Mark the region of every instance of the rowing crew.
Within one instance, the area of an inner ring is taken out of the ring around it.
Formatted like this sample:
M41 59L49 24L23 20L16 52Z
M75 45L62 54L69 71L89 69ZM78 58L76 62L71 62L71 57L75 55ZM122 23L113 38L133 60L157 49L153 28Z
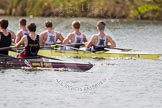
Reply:
M51 21L45 21L45 29L47 29L39 34L41 35L37 35L36 32L36 25L35 23L31 23L26 26L26 19L22 18L24 19L20 19L19 22L20 30L17 32L16 37L13 34L13 32L7 29L8 25L8 20L4 19L1 19L0 22L0 48L4 47L8 47L13 43L11 42L15 42L15 46L18 47L23 44L25 48L24 49L18 56L18 58L23 58L33 56L37 56L40 46L50 45L57 44L58 42L61 44L81 44L81 43L85 44L86 48L88 51L97 50L102 50L106 47L114 48L116 45L115 41L109 36L107 36L104 32L106 24L102 21L98 21L97 24L97 26L98 34L93 35L91 39L88 42L86 36L82 33L80 31L80 22L78 21L74 21L72 22L72 26L73 32L68 34L66 38L64 38L61 34L61 33L54 31L53 26ZM4 51L0 51L0 54L3 54L8 55L8 50L2 50ZM79 48L78 45L77 48Z

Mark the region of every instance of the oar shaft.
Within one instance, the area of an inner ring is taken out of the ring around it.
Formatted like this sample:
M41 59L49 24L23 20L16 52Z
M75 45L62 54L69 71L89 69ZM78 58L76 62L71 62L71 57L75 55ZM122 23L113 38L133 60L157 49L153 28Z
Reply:
M63 60L51 57L46 56L38 55L38 57L42 57L43 58L55 60L61 61Z
M11 49L16 47L14 46L10 46L8 47L4 47L0 48L0 51L7 50L11 50Z
M82 43L76 43L72 44L62 44L48 45L42 46L39 48L52 48L52 49L66 46L71 47L84 46L84 44Z
M106 50L114 50L112 49L124 51L130 51L134 49L130 49L120 48L103 48Z

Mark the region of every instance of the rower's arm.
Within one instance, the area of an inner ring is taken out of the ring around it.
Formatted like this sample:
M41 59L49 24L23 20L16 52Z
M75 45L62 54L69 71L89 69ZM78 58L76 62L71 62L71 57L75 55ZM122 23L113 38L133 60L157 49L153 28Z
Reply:
M117 47L116 46L116 44L114 40L109 36L107 38L108 42L107 40L108 43L106 44L110 43L110 45L107 45L111 48Z
M46 34L47 33L44 32L40 33L39 38L39 40L40 46L44 46L45 45L45 41L44 37Z
M89 42L86 44L86 48L89 48L95 44L95 40L96 36L94 35L93 35Z
M15 43L15 40L16 36L14 32L10 30L12 41L12 43Z
M28 42L27 37L25 36L23 36L19 42L14 45L17 47L17 48L21 46L20 45L24 44L24 46L27 46Z
M61 42L62 45L64 38L61 33L57 33L58 38Z
M83 35L83 42L86 43L87 41L87 39L85 35Z
M70 41L71 41L73 36L72 35L71 33L69 34L68 35L63 41L63 44L68 44L69 42Z
M21 40L22 34L19 30L16 35L15 43L17 43Z

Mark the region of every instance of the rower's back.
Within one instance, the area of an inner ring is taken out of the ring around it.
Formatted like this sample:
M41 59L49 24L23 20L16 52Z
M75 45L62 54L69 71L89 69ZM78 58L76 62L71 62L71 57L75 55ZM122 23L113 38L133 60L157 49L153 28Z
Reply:
M18 43L24 35L28 35L29 34L26 27L26 19L25 18L21 18L19 21L19 26L20 30L17 32L16 36L15 43Z
M4 19L1 19L0 22L0 31L1 29L0 34L0 48L9 47L11 44L12 40L11 33L7 31L8 24L8 20ZM5 50L1 50L0 53L0 54L7 55L8 55L8 49L3 49Z
M16 57L21 58L25 58L35 56L37 56L40 46L39 43L39 35L38 35L34 32L36 32L36 27L35 23L29 23L31 24L27 25L27 28L29 32L29 35L27 35L23 36L21 40L17 43L16 44L15 46L18 47L22 44L20 43L23 43L25 47L24 50L20 53L21 54Z
M66 38L64 39L63 43L66 44L73 44L74 46L72 47L79 48L81 47L79 46L83 44L88 41L87 40L87 39L85 35L81 33L79 29L80 29L80 21L74 21L73 20L72 25L73 32L68 34Z

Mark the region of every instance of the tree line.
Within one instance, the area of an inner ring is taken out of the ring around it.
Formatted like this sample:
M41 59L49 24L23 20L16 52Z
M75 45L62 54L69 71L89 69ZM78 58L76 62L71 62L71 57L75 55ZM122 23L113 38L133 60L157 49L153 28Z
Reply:
M158 20L162 20L162 0L0 0L0 15L17 16L45 16L64 17L88 17L99 18L97 17L104 18L117 18L138 19L145 19Z

